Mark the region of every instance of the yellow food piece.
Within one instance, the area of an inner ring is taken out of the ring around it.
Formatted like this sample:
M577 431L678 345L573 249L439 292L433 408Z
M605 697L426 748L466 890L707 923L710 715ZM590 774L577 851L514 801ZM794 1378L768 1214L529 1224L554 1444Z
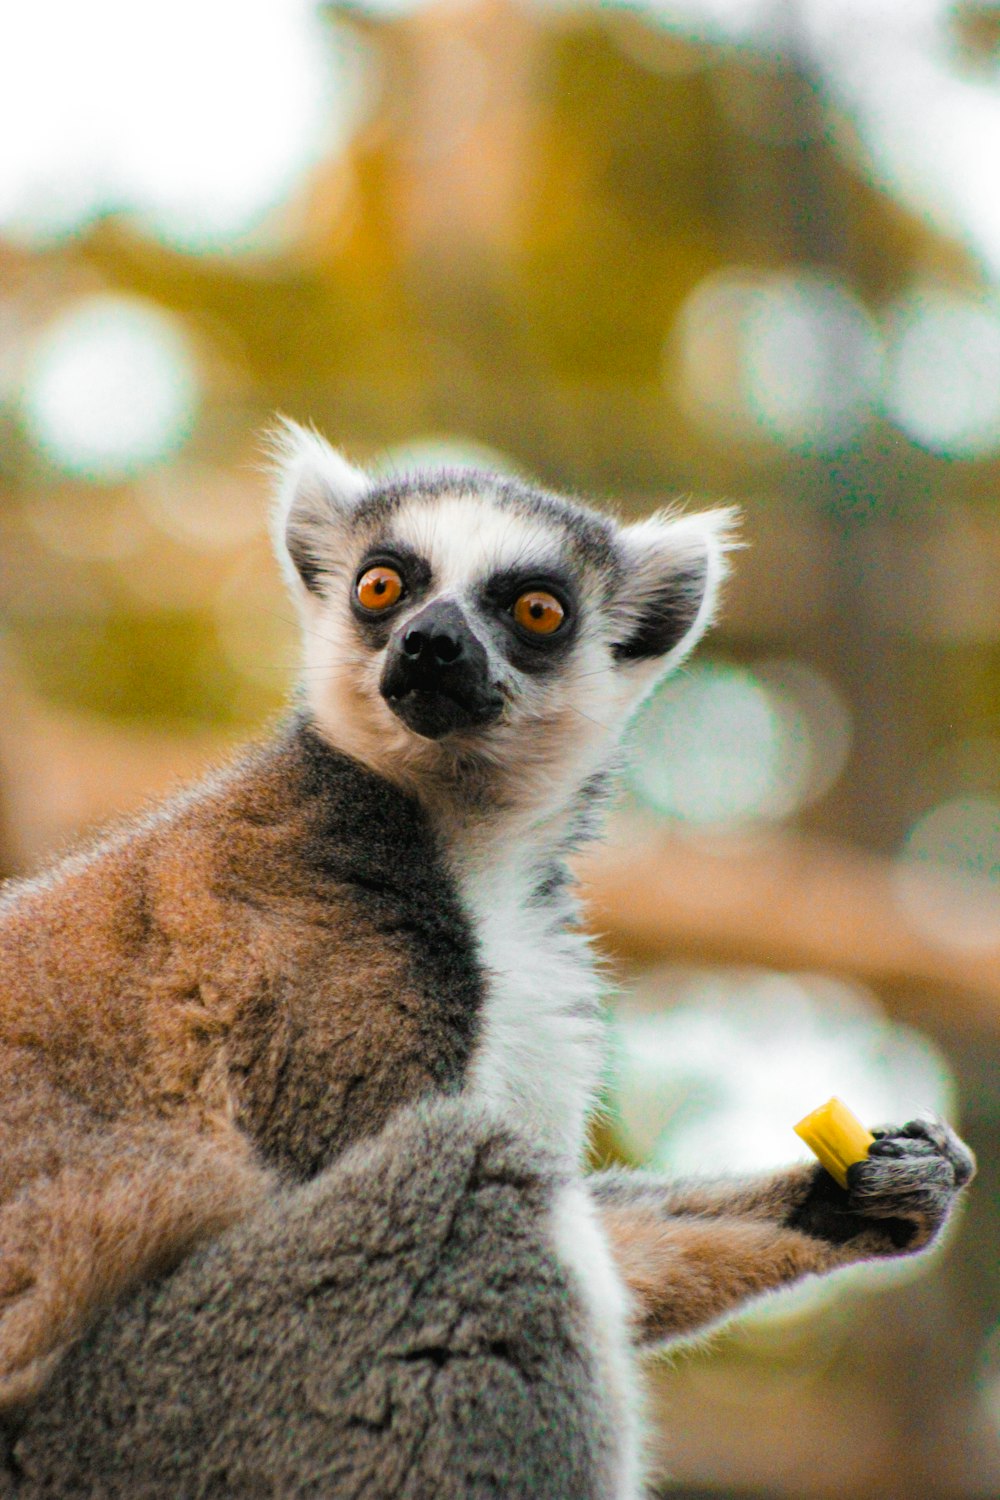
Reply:
M875 1138L840 1100L834 1097L810 1113L794 1126L795 1131L817 1157L824 1168L842 1187L847 1188L847 1169L851 1164L864 1160Z

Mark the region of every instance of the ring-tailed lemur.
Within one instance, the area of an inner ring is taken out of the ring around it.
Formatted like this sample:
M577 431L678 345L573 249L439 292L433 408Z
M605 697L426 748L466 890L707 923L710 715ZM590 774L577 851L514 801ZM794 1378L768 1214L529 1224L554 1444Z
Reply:
M691 648L714 612L732 517L665 515L627 526L514 480L458 471L371 480L310 434L289 427L280 456L279 547L301 615L305 657L298 710L277 736L197 788L7 895L0 912L0 1363L9 1453L6 1486L19 1496L487 1496L631 1500L643 1485L634 1350L704 1328L756 1294L853 1260L915 1251L935 1236L972 1171L972 1157L946 1126L919 1123L885 1132L843 1191L815 1165L752 1180L671 1184L646 1174L580 1174L587 1122L602 1072L601 985L573 912L565 858L589 832L631 710Z

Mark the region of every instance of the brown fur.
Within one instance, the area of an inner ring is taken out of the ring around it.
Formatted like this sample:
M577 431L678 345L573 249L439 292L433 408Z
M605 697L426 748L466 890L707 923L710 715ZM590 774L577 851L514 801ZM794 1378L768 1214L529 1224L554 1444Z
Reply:
M434 977L415 972L411 934L379 928L353 884L309 860L322 840L316 826L332 815L293 731L274 748L252 755L221 777L35 882L14 887L0 908L0 1053L6 1085L0 1098L0 1400L21 1399L53 1356L111 1298L246 1212L266 1192L271 1170L296 1178L310 1175L347 1143L382 1126L392 1109L439 1084L455 1042L443 1030L437 1049L427 1043L428 988ZM373 838L391 839L391 830L373 827ZM402 799L400 817L417 815Z
M602 1215L618 1268L632 1294L634 1334L640 1344L660 1343L698 1332L732 1312L752 1298L790 1284L808 1274L826 1268L826 1248L798 1232L773 1224L732 1219L663 1221L651 1211L632 1212L610 1208Z
M672 1188L614 1174L594 1180L598 1201L605 1200L602 1217L618 1267L631 1293L634 1335L640 1344L656 1344L695 1333L729 1315L749 1300L857 1257L855 1250L846 1256L828 1243L789 1226L787 1221L811 1185L816 1169L804 1166L742 1182L698 1183Z

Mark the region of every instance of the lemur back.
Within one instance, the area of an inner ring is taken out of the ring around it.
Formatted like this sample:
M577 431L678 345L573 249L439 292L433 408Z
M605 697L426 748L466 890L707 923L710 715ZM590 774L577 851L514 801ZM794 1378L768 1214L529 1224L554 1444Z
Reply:
M886 1135L845 1193L811 1166L748 1182L673 1186L651 1178L579 1174L603 1063L599 978L575 917L566 859L594 830L630 712L693 645L713 614L732 517L665 515L626 527L568 500L494 475L445 472L376 482L349 466L315 436L290 429L280 444L276 538L303 627L304 659L297 711L270 740L200 786L34 881L12 887L0 908L0 1053L9 1086L0 1099L0 1399L7 1409L11 1490L21 1496L227 1493L297 1494L533 1494L549 1451L552 1494L634 1499L642 1482L634 1348L695 1332L755 1294L854 1259L917 1249L939 1230L973 1164L946 1127L917 1124ZM537 1381L546 1421L483 1426L482 1411L517 1380ZM199 1386L169 1426L171 1461L152 1438L182 1371ZM360 1362L383 1392L359 1396L351 1370ZM502 1247L504 1224L527 1251L511 1260ZM369 1447L346 1441L359 1423Z
M12 1050L9 1078L34 1061L40 1087L64 1098L78 1124L92 1111L95 1126L148 1117L197 1129L234 1124L254 1142L262 1160L288 1177L311 1177L353 1140L377 1130L401 1101L462 1087L482 1006L483 981L473 934L431 830L417 803L323 743L305 719L295 718L271 744L246 756L201 788L37 883L14 890L2 915L5 942L0 952L3 1045ZM28 1144L53 1151L64 1126L38 1109ZM26 1109L24 1094L4 1092L0 1112L8 1131L16 1126L8 1111ZM30 1177L32 1164L23 1158L3 1163L16 1182Z

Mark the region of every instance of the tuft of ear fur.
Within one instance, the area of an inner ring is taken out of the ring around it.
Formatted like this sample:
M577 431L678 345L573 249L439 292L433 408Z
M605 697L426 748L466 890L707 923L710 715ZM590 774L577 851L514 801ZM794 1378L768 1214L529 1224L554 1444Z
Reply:
M272 516L272 532L278 559L294 591L320 595L325 557L329 555L330 530L347 517L370 485L368 477L334 450L314 429L307 429L283 416L268 437L269 458L276 480L276 496Z
M736 507L724 507L701 513L661 512L621 530L620 539L624 565L624 585L617 609L623 633L614 647L615 658L622 663L659 661L664 669L675 665L692 650L714 617L723 581L728 571L727 554L740 544L736 535L739 517Z

